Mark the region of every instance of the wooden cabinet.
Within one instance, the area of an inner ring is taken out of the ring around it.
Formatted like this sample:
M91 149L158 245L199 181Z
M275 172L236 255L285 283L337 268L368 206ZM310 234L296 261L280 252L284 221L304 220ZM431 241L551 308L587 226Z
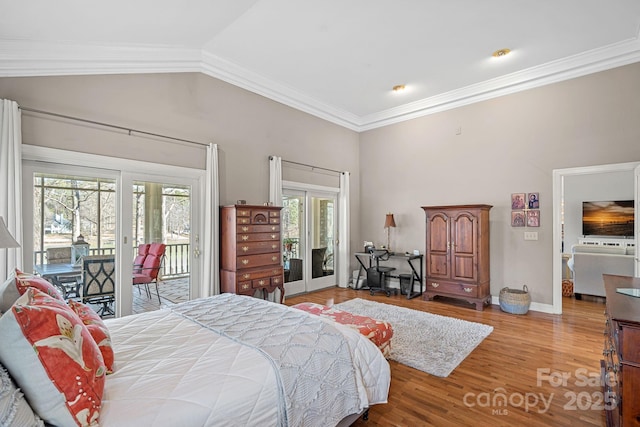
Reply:
M436 295L463 299L475 305L477 310L483 310L485 304L490 304L489 221L489 211L492 206L486 205L457 205L453 206L423 206L426 216L426 290L424 298L431 301Z
M276 289L280 289L280 303L284 297L284 277L282 264L280 218L281 207L245 205L222 206L220 216L221 238L220 258L221 262L220 284L222 292L234 293L253 296L259 290L264 297Z
M603 354L604 358L601 363L602 374L601 383L603 387L603 405L606 412L607 426L625 427L640 426L640 401L637 397L640 393L640 298L622 294L617 292L617 288L634 288L640 290L640 279L632 277L608 275L604 274L604 278L606 298L605 340Z

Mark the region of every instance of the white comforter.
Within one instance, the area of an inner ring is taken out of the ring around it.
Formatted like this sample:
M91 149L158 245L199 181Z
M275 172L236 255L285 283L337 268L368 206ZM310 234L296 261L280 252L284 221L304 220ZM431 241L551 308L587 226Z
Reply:
M282 406L281 374L274 369L274 365L261 351L206 328L168 309L107 321L116 355L115 372L107 377L100 422L104 426L247 426L274 426L283 423ZM386 403L390 379L389 365L375 345L354 330L333 323L346 337L354 364L359 402L358 411L377 403ZM306 425L326 426L327 414L320 413L315 418L305 420ZM224 301L228 294L209 298L211 304ZM290 410L295 410L295 402Z

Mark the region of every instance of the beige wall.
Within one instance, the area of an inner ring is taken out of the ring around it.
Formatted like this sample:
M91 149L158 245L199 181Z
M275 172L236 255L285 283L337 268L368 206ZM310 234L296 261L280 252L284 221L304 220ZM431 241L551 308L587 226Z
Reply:
M385 244L384 214L393 211L398 227L392 231L392 249L424 251L424 214L420 206L439 204L486 203L494 206L491 213L491 291L495 297L503 286L529 286L534 302L551 304L552 256L552 173L554 169L640 160L640 63L495 99L358 134L201 74L172 74L11 78L0 78L0 98L13 99L22 105L204 142L214 142L220 145L221 203L227 204L239 199L262 204L268 197L268 155L277 154L284 159L352 172L352 248L357 249L365 239ZM205 160L201 148L143 139L24 115L24 143L202 168ZM510 228L510 194L516 192L539 192L541 200L541 224L538 241L524 241L522 228Z
M268 200L269 165L268 155L278 155L287 160L343 171L350 171L353 177L351 187L353 218L359 218L359 137L357 133L202 74L179 74L119 75L11 78L0 78L0 98L15 100L19 105L180 138L218 144L220 161L220 203L229 205L239 199L260 204ZM204 169L205 150L198 146L173 143L156 139L130 137L125 133L89 125L82 125L64 120L23 113L23 143ZM357 221L351 225L357 227Z
M363 238L382 243L385 238L383 227L385 213L393 211L398 227L392 231L392 248L401 250L424 249L425 217L421 205L484 203L494 205L491 214L491 292L496 297L502 287L529 287L534 302L552 304L552 170L561 168L638 161L640 155L640 63L616 69L491 100L389 126L361 134L361 233ZM540 192L541 226L538 230L539 241L524 241L524 229L510 227L510 195L517 192ZM463 132L456 136L458 126Z

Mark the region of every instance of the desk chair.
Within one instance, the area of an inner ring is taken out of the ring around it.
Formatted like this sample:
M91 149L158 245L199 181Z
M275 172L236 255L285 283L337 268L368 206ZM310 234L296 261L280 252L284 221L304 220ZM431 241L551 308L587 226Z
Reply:
M386 283L387 275L396 268L393 267L381 266L379 261L388 261L390 254L387 249L372 249L370 252L372 259L375 263L375 266L367 269L367 283L372 297L377 292L385 292L388 298L392 292L396 295L396 290L387 288Z

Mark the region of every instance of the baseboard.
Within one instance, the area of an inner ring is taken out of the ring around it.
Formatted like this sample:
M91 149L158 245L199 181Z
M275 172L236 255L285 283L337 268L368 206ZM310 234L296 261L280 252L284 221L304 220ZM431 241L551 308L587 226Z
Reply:
M555 314L553 309L553 305L533 302L530 305L529 310L551 314ZM492 296L492 304L495 305L499 305L499 296Z

